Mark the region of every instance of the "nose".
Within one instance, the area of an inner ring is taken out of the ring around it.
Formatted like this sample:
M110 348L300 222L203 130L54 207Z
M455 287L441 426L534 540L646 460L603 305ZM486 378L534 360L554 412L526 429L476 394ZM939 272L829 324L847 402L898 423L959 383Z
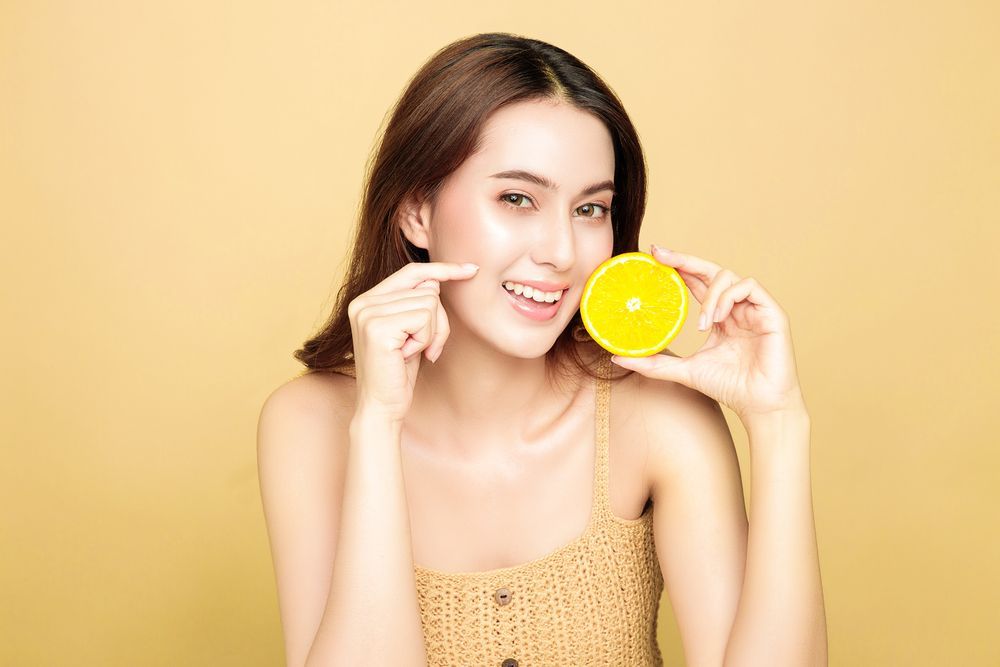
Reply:
M560 215L551 215L540 221L540 227L534 239L531 256L536 264L549 264L555 272L562 272L568 270L575 261L575 239L572 217Z

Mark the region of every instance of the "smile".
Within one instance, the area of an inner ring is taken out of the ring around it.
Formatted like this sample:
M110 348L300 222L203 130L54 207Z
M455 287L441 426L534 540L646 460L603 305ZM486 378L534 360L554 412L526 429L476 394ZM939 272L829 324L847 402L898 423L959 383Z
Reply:
M525 297L523 294L519 295L501 285L503 291L514 309L523 316L536 321L546 321L552 319L558 312L564 296L565 296L565 290L562 291L557 299L553 302L537 301L533 298Z

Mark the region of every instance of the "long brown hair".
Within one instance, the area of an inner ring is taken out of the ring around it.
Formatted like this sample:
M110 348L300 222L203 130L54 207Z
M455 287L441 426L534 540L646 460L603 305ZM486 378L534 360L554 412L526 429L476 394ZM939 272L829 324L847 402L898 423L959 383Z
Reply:
M347 305L409 262L429 262L427 251L410 243L397 223L397 208L411 195L433 202L447 176L480 147L482 129L491 113L506 105L520 101L549 99L568 103L599 118L609 130L614 146L616 192L610 210L614 240L613 255L636 250L646 203L646 165L637 132L616 95L593 70L570 53L545 42L508 33L497 32L479 34L453 42L438 51L416 72L391 111L391 116L366 167L366 178L353 245L345 277L328 321L293 356L307 367L304 373L319 371L345 372L353 376L353 340ZM546 368L550 372L568 358L583 374L600 378L592 364L603 352L585 330L578 310L546 355ZM581 356L581 345L595 354Z

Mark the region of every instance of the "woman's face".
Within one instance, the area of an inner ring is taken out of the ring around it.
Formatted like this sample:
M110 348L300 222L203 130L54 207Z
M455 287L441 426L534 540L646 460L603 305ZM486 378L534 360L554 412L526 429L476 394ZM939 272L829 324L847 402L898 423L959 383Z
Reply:
M461 325L515 357L532 358L544 355L577 311L584 283L597 266L613 253L613 235L610 212L613 197L614 151L610 134L599 118L566 104L549 101L530 101L505 106L490 116L483 133L481 150L467 159L444 183L433 206L427 209L426 243L430 261L473 262L481 267L473 279L442 282L441 297L453 329ZM519 308L519 298L504 288L508 280L517 283L546 282L565 288L553 316L545 310ZM535 182L531 175L550 182L552 187Z

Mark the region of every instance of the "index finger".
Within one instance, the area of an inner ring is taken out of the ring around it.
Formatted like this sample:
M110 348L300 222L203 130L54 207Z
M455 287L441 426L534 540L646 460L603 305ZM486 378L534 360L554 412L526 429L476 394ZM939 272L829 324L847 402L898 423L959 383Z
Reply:
M706 287L711 284L716 275L722 270L721 266L697 256L664 249L653 246L653 254L656 259L678 270L698 278Z
M414 288L423 282L430 279L440 281L459 279L467 279L475 275L479 267L470 263L465 264L452 262L411 262L387 277L378 285L376 293ZM474 270L465 267L474 267Z

